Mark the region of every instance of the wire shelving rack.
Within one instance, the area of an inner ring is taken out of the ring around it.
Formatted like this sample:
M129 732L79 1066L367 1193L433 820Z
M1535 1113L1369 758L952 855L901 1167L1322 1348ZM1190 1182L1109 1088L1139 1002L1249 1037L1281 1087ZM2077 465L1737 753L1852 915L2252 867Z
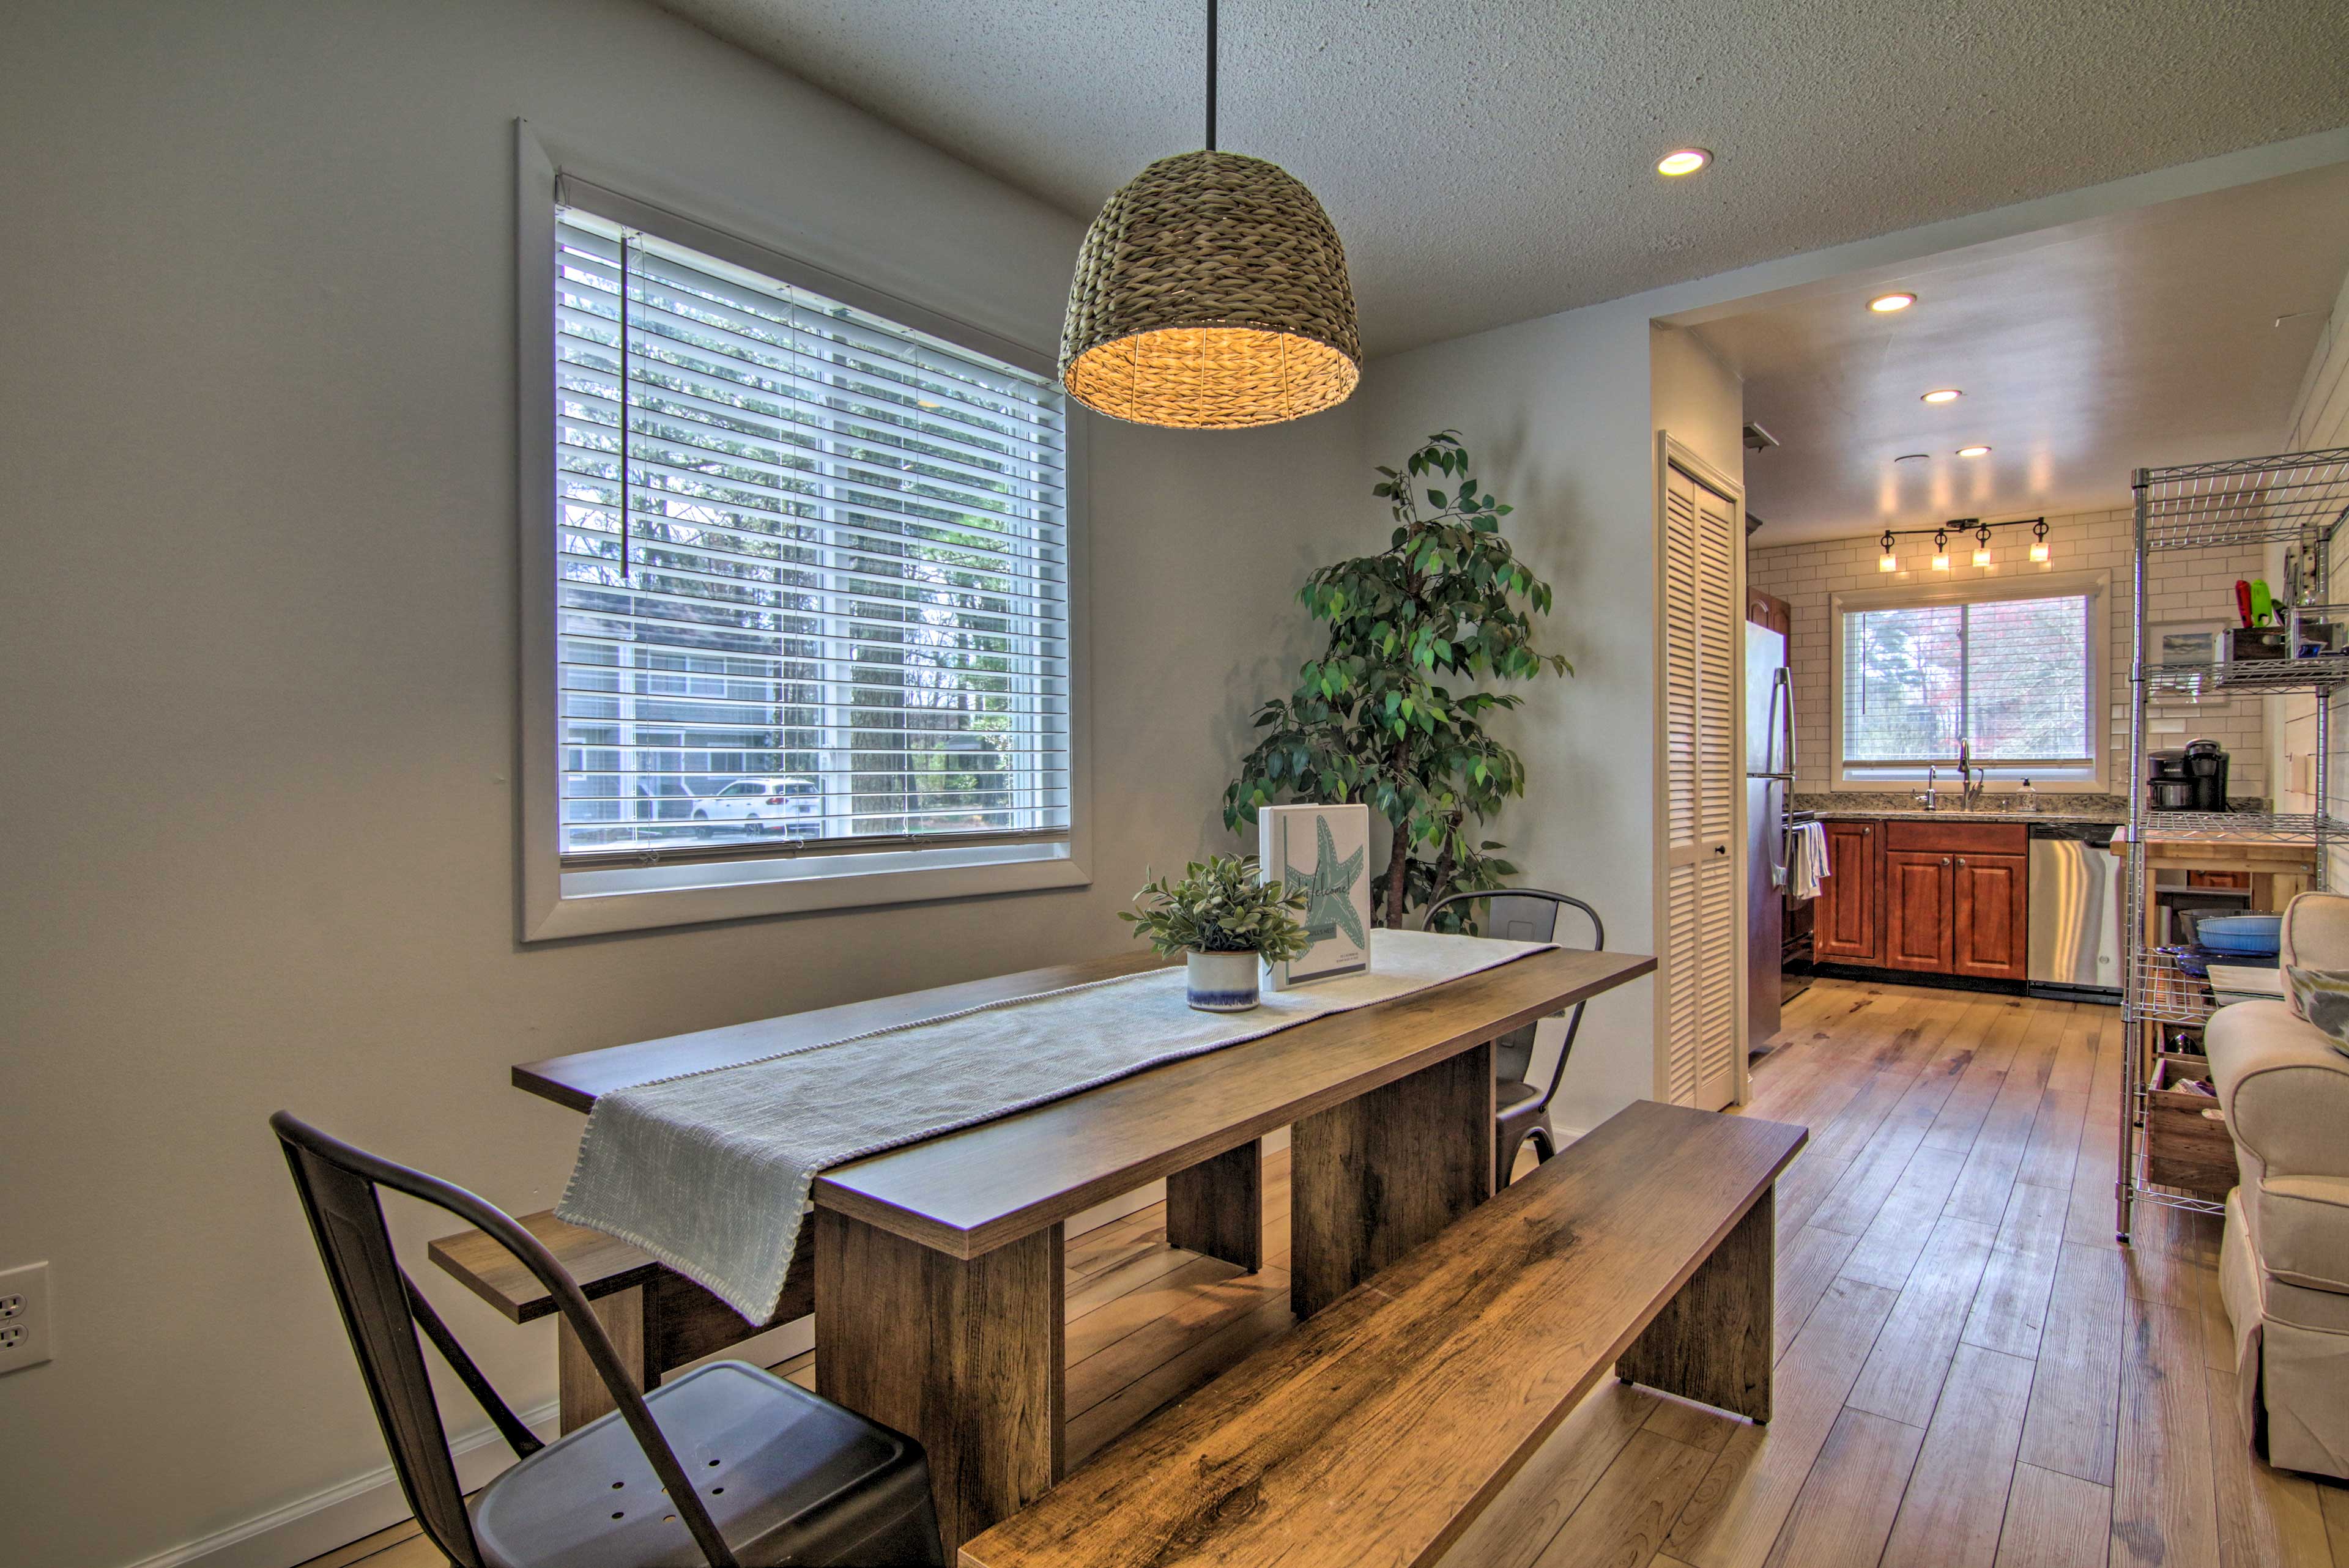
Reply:
M2222 1212L2223 1204L2146 1180L2148 1035L2182 1026L2198 1027L2216 1008L2209 984L2147 944L2147 842L2307 845L2313 855L2312 886L2323 886L2329 846L2349 847L2349 822L2331 815L2331 695L2349 684L2349 650L2278 658L2162 663L2153 658L2145 606L2158 564L2177 552L2283 543L2297 552L2305 570L2300 614L2349 624L2349 606L2327 603L2331 544L2349 515L2349 448L2137 470L2135 479L2134 613L2137 636L2132 685L2124 1016L2130 1025L2122 1073L2116 1233L2127 1241L2134 1204L2141 1202L2205 1212ZM2315 746L2313 813L2204 813L2151 810L2147 803L2147 719L2149 705L2220 690L2252 696L2301 692L2315 697ZM2286 648L2295 655L2302 645L2300 615L2290 617Z

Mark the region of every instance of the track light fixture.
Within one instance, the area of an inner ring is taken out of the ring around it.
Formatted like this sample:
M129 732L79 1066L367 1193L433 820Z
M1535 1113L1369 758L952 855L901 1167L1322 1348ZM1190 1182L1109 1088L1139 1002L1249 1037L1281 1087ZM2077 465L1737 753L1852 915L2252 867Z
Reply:
M1970 558L1973 566L1985 569L1992 564L1992 533L2003 528L2030 528L2033 539L2028 549L2028 560L2044 565L2051 560L2052 550L2047 539L2048 526L2044 518L2019 519L1988 523L1976 517L1953 518L1930 528L1885 529L1880 539L1879 573L1897 572L1896 542L1899 536L1932 534L1934 548L1930 569L1940 572L1951 571L1950 535L1971 533L1975 537Z

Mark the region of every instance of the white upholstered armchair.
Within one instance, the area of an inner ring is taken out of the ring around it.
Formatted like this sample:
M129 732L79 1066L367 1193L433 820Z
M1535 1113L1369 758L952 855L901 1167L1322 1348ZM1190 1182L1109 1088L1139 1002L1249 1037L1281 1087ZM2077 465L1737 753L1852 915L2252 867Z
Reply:
M2208 1024L2206 1045L2216 1087L2235 1147L2240 1183L2228 1199L2220 1267L2221 1294L2233 1326L2248 1429L2261 1434L2271 1464L2349 1479L2349 1057L2288 1001L2257 1001L2225 1006ZM2349 897L2311 892L2293 899L2283 918L2282 961L2308 968L2349 972Z

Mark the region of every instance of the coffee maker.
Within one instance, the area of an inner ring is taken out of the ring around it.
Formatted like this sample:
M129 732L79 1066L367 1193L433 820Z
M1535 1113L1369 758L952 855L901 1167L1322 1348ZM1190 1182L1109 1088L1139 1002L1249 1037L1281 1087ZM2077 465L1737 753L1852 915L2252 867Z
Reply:
M2228 755L2218 742L2205 738L2196 740L2182 748L2151 751L2146 784L2148 808L2158 811L2224 812L2227 809Z
M2199 812L2225 812L2228 809L2229 758L2225 749L2216 742L2206 738L2190 742L2184 749L2184 765L2191 784L2191 803L2188 809Z

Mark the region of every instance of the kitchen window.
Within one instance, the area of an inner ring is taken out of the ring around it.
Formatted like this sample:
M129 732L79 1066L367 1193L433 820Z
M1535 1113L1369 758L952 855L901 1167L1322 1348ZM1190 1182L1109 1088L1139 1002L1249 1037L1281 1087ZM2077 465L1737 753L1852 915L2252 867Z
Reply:
M1837 787L1862 789L1921 779L1930 766L1953 769L1961 740L1988 777L2064 789L2103 789L2108 726L2102 720L2107 657L2106 573L2073 573L2025 582L1998 577L1955 584L1838 594L1833 599L1834 674L1831 716Z
M524 544L544 632L527 640L525 934L535 937L1077 882L1070 436L1063 395L1044 358L669 211L567 174L555 180L542 225L545 358L524 371L551 380L542 484L525 487Z

